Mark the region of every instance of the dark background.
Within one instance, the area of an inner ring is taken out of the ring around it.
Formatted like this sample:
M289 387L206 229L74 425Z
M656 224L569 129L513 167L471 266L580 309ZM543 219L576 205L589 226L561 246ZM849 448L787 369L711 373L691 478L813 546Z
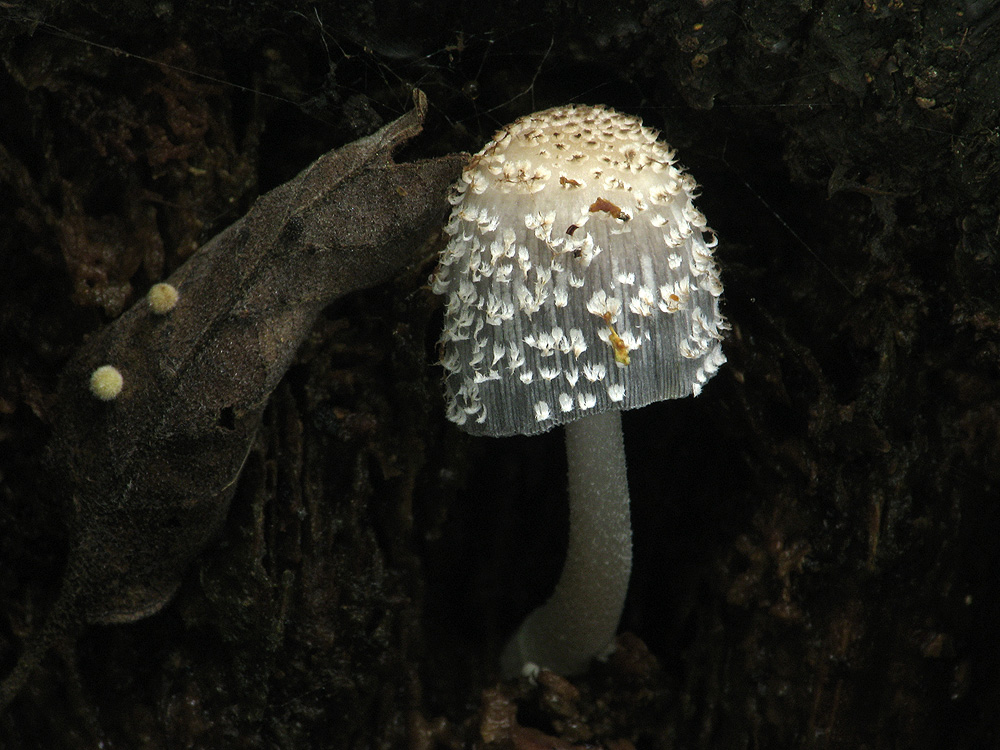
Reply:
M608 103L659 129L703 187L698 205L719 235L730 360L698 399L654 405L625 416L637 559L622 628L632 633L618 661L573 684L500 685L494 664L505 635L551 590L565 543L565 461L559 432L531 439L471 439L445 421L434 351L441 306L426 287L438 238L393 283L341 300L325 312L273 397L220 539L192 567L172 605L135 625L90 628L53 651L0 722L2 748L409 748L605 746L611 748L987 748L1000 746L1000 297L1000 6L993 2L567 2L453 3L143 2L0 2L0 668L7 672L57 592L66 546L61 503L42 482L41 455L54 423L57 374L76 346L248 209L256 196L293 176L319 154L373 131L409 108L411 86L423 88L431 103L424 133L397 155L402 160L479 149L498 127L523 114L565 102Z

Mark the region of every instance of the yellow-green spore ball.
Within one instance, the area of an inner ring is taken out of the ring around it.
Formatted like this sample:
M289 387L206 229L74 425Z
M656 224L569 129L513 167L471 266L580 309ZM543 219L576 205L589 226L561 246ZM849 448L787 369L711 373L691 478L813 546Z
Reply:
M168 283L161 282L156 284L151 287L147 295L148 302L153 313L159 315L164 315L172 310L176 305L179 298L179 293L175 286Z
M123 377L118 369L110 365L103 365L94 370L91 375L89 385L91 393L97 398L103 401L110 401L115 399L121 392L123 385Z

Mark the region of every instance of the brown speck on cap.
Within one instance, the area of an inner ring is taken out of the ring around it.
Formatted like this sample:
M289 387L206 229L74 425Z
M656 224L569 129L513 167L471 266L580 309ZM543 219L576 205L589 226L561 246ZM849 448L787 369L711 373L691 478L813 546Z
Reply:
M454 208L445 230L451 238L431 279L433 291L446 297L444 330L440 340L450 420L471 434L497 436L538 433L584 416L609 410L638 408L659 400L695 395L726 360L721 348L722 332L728 327L718 308L722 286L712 251L717 241L693 203L696 181L676 168L674 154L641 120L602 106L569 105L526 116L500 130L465 169L450 198Z

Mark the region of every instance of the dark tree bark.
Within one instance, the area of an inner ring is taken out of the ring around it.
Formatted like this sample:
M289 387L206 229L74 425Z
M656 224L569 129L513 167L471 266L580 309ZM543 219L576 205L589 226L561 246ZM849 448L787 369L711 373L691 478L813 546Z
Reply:
M466 438L446 423L435 364L439 301L424 287L438 238L394 282L342 299L324 312L272 397L221 534L189 570L171 604L157 615L130 625L93 627L49 655L0 722L1 747L443 747L589 743L611 747L980 748L1000 743L1000 591L1000 299L997 292L1000 237L1000 10L987 3L486 3L310 3L136 3L5 3L0 30L0 605L0 669L6 674L56 595L67 549L61 497L41 468L55 422L57 378L73 351L266 193L326 151L372 132L407 109L416 84L431 101L425 132L401 153L401 161L479 149L497 127L531 111L571 101L610 104L660 129L703 188L698 204L720 236L730 361L697 399L650 406L624 418L634 513L636 564L617 657L572 684L546 674L538 685L500 683L495 662L504 637L552 587L565 543L564 464L560 435L498 441Z

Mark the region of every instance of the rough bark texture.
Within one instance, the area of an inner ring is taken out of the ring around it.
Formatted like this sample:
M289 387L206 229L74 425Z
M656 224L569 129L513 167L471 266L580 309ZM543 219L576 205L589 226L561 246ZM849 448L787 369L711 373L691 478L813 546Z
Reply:
M346 298L325 311L271 401L220 537L189 571L174 601L157 615L130 625L94 627L50 655L0 722L2 748L89 747L559 747L585 743L612 748L980 748L1000 744L1000 542L1000 22L996 3L846 2L523 3L352 3L350 12L322 3L119 3L4 3L0 41L0 669L7 673L56 594L67 547L59 507L40 470L56 412L56 380L75 349L270 189L331 148L372 132L407 109L415 83L431 100L426 129L400 160L478 149L496 127L525 113L568 101L604 102L659 126L704 188L698 205L720 235L730 362L697 399L656 405L625 416L637 553L622 646L616 659L572 684L544 674L538 686L499 683L495 659L506 635L548 593L562 563L565 478L560 435L499 441L465 438L445 423L433 346L441 317L425 284L434 253L387 285Z

